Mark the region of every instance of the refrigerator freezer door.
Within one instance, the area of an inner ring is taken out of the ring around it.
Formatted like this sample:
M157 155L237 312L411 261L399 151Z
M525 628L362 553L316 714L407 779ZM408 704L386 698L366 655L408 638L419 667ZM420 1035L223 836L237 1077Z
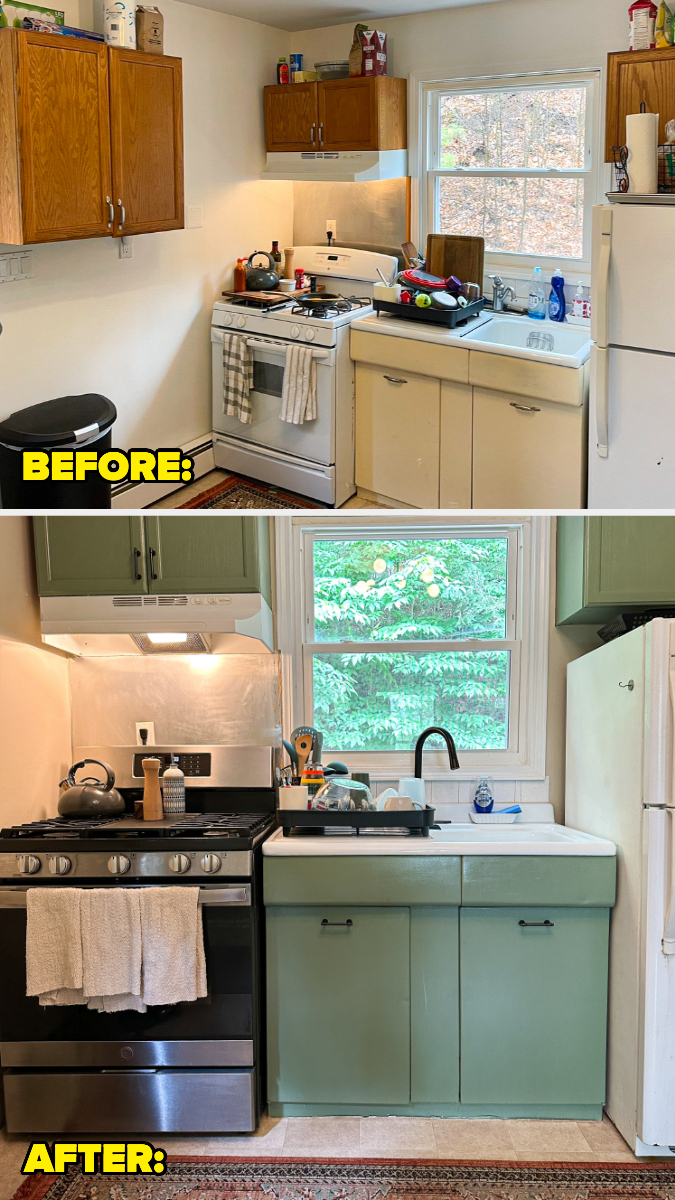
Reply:
M595 206L593 210L592 292L591 323L591 338L601 348L606 348L609 343L609 287L611 252L611 236L613 224L613 209L609 206Z
M612 206L611 247L607 301L608 344L675 354L675 321L673 317L673 283L672 258L675 251L675 207L617 204ZM594 263L601 264L601 218L596 216L594 220ZM598 275L597 291L602 289L602 273ZM603 334L599 327L597 339L601 345ZM603 316L603 303L601 298L599 317Z
M593 378L598 381L591 391L589 429L589 508L656 509L675 509L675 357L622 349L609 349L607 371L599 369L603 352L593 348ZM602 457L598 451L598 444L607 423L607 457Z

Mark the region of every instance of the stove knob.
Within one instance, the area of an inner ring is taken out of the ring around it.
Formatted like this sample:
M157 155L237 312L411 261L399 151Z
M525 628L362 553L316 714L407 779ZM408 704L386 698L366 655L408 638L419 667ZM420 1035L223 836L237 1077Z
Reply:
M37 856L31 855L17 855L17 864L19 873L32 875L36 873L40 870L41 864L40 860Z
M109 872L115 875L121 875L126 873L130 868L130 861L127 856L120 854L115 854L110 857L107 864Z
M224 314L222 317L222 326L227 327L231 326L233 322L233 314Z
M237 318L236 323L237 327L241 329L246 326L246 317L241 315Z
M175 873L186 873L190 868L190 860L185 854L174 854L169 858L168 863L169 869Z
M308 328L306 332L306 340L312 342L315 338L315 332L312 328Z
M218 871L222 865L222 861L219 855L211 853L204 855L201 860L201 866L203 871L209 873L214 873Z
M297 324L291 327L290 332L291 337L295 338L299 337L300 333L300 328Z
M70 859L66 856L56 856L49 858L48 863L50 873L57 875L65 875L70 871L72 864Z

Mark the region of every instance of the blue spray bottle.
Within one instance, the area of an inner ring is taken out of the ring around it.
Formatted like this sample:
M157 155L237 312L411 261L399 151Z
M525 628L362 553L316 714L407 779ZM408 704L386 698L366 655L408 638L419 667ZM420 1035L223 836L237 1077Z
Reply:
M554 274L551 281L551 291L548 308L550 320L558 322L564 322L566 313L565 281L559 267Z

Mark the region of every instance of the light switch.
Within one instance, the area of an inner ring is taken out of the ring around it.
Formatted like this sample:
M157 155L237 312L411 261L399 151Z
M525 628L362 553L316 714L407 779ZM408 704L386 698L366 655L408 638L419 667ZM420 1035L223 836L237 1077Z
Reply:
M186 212L186 228L198 228L203 226L203 205L198 205L196 206L188 206Z
M32 252L18 253L14 252L0 255L0 282L13 282L33 277Z
M12 257L10 260L10 274L14 277L21 275L21 262L20 258L16 257Z

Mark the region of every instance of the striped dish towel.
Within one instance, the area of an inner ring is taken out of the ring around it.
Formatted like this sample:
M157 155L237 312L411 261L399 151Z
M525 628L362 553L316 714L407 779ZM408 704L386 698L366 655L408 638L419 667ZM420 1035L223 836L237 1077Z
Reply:
M253 355L248 346L246 336L233 333L223 332L223 410L226 415L236 417L241 423L250 423L252 418L250 399L250 391L253 385Z
M316 364L311 347L294 344L287 346L280 416L281 420L298 425L311 420L315 420L317 416L316 389Z

